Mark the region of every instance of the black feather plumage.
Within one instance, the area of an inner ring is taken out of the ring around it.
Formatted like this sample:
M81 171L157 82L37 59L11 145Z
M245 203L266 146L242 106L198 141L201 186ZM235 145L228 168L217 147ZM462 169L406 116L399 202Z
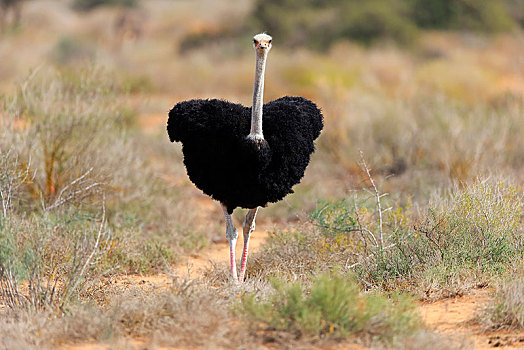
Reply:
M319 135L323 127L323 118L321 112L313 102L301 97L286 97L268 103L263 106L263 132L266 142L256 143L246 138L250 131L251 108L221 100L193 100L181 102L175 105L169 114L167 129L170 140L181 142L183 146L184 162L190 180L206 194L224 204L230 214L236 207L251 208L265 205L270 202L277 202L293 191L292 187L300 182L314 150L314 141Z

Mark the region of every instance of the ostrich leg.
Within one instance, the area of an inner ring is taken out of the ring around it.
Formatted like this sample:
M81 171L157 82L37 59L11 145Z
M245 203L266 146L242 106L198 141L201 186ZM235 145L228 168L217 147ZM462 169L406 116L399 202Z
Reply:
M255 230L255 221L256 215L258 211L258 207L254 209L250 209L246 215L245 220L243 226L243 230L244 244L241 265L240 275L239 282L243 282L245 274L247 263L248 251L249 241L251 233Z
M235 255L235 249L238 235L236 229L233 224L232 219L225 206L223 204L222 207L225 216L226 222L226 238L228 239L230 247L230 253L231 275L234 282L238 282Z

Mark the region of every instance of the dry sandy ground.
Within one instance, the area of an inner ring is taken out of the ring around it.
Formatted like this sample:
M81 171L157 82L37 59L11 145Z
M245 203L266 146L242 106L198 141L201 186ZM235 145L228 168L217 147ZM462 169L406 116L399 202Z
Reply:
M445 299L433 303L421 302L419 308L421 316L426 324L438 332L454 336L460 339L464 338L474 343L475 349L524 349L524 332L511 332L507 331L487 332L473 322L476 313L482 309L490 300L492 291L488 289L478 289L465 296ZM191 278L201 277L203 272L213 264L227 262L229 254L229 247L227 243L217 243L208 251L197 256L189 256L185 258L184 262L174 267L174 271L179 275L189 274ZM156 275L154 276L128 276L121 279L119 283L137 286L144 285L153 285L157 288L168 287L172 281L167 275ZM109 349L109 345L99 344L78 344L61 347L64 350L96 350ZM265 231L255 231L252 237L250 246L252 253L258 249L267 235ZM325 349L334 350L358 350L364 348L355 344L340 344ZM138 349L147 349L139 340L130 342ZM237 253L240 257L242 245L240 241L237 247Z
M459 297L445 299L432 303L421 303L420 308L420 314L427 325L433 328L438 332L458 337L464 337L474 342L475 349L490 349L494 348L509 349L524 349L524 332L497 331L495 332L484 331L480 325L474 323L475 314L481 310L492 299L492 292L488 289L478 289L472 291L467 295Z

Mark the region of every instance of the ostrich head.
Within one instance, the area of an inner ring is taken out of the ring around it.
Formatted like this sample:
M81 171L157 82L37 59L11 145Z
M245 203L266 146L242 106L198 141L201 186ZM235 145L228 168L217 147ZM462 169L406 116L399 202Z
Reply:
M272 45L271 43L272 41L272 37L264 33L260 33L262 34L258 34L253 37L253 46L257 53L267 52L271 49Z

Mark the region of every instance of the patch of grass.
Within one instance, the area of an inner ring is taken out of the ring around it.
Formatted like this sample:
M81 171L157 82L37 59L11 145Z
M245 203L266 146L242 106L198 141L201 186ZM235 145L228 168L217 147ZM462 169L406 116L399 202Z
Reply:
M145 346L167 346L209 348L236 348L250 344L257 345L254 335L246 330L239 331L237 319L230 307L235 300L234 289L226 287L221 291L193 280L191 281L173 281L172 285L163 289L140 287L119 287L110 284L103 287L103 292L108 298L101 307L89 303L71 305L65 314L58 317L52 313L40 311L21 313L16 317L0 315L0 344L12 349L16 344L23 344L22 348L55 348L60 345L81 342L98 342L119 348L118 344L126 344L126 338L140 338Z
M55 312L64 312L74 298L103 274L100 264L112 243L111 234L105 225L105 217L98 218L73 212L69 215L57 215L51 214L22 218L10 216L0 223L0 294L5 305L15 310L51 310Z
M397 217L394 223L390 221L391 229L388 233L387 249L374 251L355 266L358 275L367 283L389 289L398 287L417 290L428 296L452 290L464 290L483 281L489 281L492 276L501 275L523 256L524 252L521 215L524 203L520 190L511 184L500 182L479 182L462 189L458 189L447 198L438 199L436 203L430 203L420 222L410 227L410 220L405 220L405 215L400 216L393 211L388 220Z
M21 217L32 214L44 220L45 215L96 216L105 202L107 226L112 232L112 240L107 254L100 265L109 270L133 273L144 273L162 269L166 263L174 262L181 251L193 252L202 248L208 240L202 232L214 232L180 208L187 204L181 199L184 188L170 184L172 175L183 174L183 164L177 162L176 149L171 148L167 139L144 135L135 129L135 115L127 106L126 83L122 84L114 75L96 67L86 67L78 71L41 68L31 73L20 85L16 92L3 98L1 113L2 128L0 142L0 188L1 206L0 221L9 215Z
M99 68L88 68L76 73L65 71L61 72L54 70L35 70L20 85L16 94L5 99L3 111L7 120L13 123L18 120L22 127L10 126L9 131L21 141L14 150L22 165L28 167L33 177L25 182L24 190L34 198L33 206L41 206L47 211L69 204L78 205L83 202L99 202L104 194L115 193L117 178L125 176L119 169L133 166L132 153L120 151L129 147L128 142L123 135L125 122L128 116L118 97L121 93L120 87Z
M524 329L524 271L522 267L519 271L512 274L497 285L495 297L493 301L482 313L481 318L482 322L492 329L510 328L511 329Z
M524 202L520 189L507 182L478 181L474 184L455 189L451 194L434 199L425 210L415 211L408 202L405 206L396 205L394 201L380 195L381 208L377 207L376 196L365 192L341 202L320 202L318 208L311 216L312 225L270 235L264 247L250 262L250 272L255 276L284 276L291 279L309 280L315 271L340 269L354 272L362 285L371 289L412 291L422 297L436 297L459 293L480 283L485 283L513 268L516 262L524 257L524 248L522 215Z
M249 260L248 277L255 278L265 278L278 276L293 279L301 279L308 280L314 272L332 268L334 265L339 266L342 262L334 256L328 254L326 250L321 248L324 243L321 236L318 231L306 226L302 226L297 228L291 228L285 231L277 231L273 232L267 237L263 247L260 251L252 255Z
M479 181L475 184L467 186L451 195L451 198L429 208L425 221L418 229L438 252L442 262L451 267L473 267L485 271L499 272L504 270L511 262L523 253L524 243L521 232L522 226L522 214L524 210L524 200L521 189L510 184L502 182L496 182L492 183Z
M514 132L524 129L524 122L521 117L523 104L521 98L508 99L497 105L477 104L474 108L460 101L461 97L427 96L419 94L410 101L369 97L349 101L342 111L339 106L330 111L331 105L324 106L326 116L337 116L326 121L326 129L319 141L319 149L350 174L360 173L355 160L359 159L359 149L372 156L369 163L377 165L374 175L389 186L385 191L406 192L415 201L425 201L435 188L451 186L455 182L472 182L478 176L489 176L494 169L510 176L521 172L524 145ZM457 72L452 83L444 74L430 74L430 85L442 78L456 89L471 94L471 90L467 85L462 86L456 79L462 72ZM465 81L474 88L485 84L473 82L474 78L469 74ZM395 167L395 163L404 164L402 168ZM473 94L463 99L474 99ZM447 89L443 85L440 90Z
M352 279L340 274L321 274L313 280L311 287L306 289L302 282L288 283L273 279L273 286L276 292L266 301L258 301L254 295L247 295L242 298L242 307L247 316L252 318L252 325L263 324L262 329L273 329L294 334L299 338L304 337L345 337L357 335L365 339L392 342L396 339L414 333L419 327L419 321L414 309L414 304L405 296L395 295L390 298L376 294L360 294L358 284Z

